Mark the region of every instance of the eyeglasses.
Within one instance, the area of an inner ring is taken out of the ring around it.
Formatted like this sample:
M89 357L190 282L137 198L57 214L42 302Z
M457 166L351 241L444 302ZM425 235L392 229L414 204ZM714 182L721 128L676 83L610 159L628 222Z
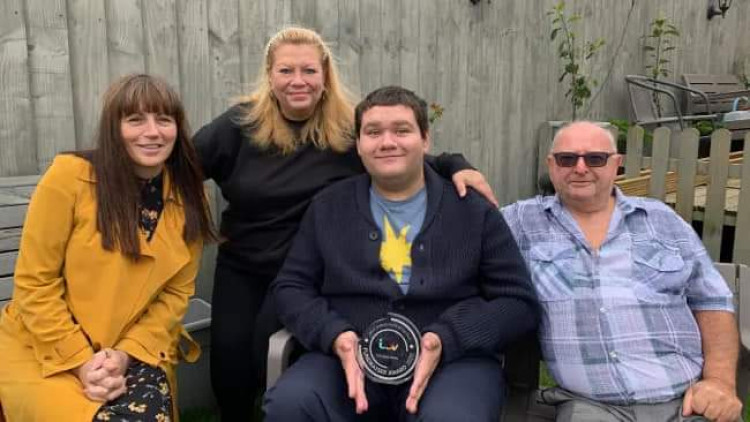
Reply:
M602 167L606 165L609 157L617 153L603 152L589 152L582 154L578 154L570 152L560 152L552 154L558 167L574 167L578 162L579 158L583 158L587 167Z

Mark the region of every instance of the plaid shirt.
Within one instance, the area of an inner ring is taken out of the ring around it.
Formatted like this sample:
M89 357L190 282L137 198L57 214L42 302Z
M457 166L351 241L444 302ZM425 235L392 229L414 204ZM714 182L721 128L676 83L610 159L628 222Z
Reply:
M537 197L507 206L501 210L517 241L527 263L543 310L539 336L542 353L550 371L560 386L576 394L609 404L657 403L681 397L689 385L700 377L703 363L700 332L692 312L706 310L733 311L733 297L693 229L662 202L643 198L627 197L615 188L616 205L606 238L598 251L592 250L572 216L562 205L557 196Z

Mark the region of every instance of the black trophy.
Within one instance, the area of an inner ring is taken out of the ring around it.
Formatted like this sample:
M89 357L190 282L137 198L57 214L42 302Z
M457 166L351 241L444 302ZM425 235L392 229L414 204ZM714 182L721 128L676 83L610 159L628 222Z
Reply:
M420 332L413 322L403 315L389 312L386 317L374 321L367 329L359 341L358 356L359 363L368 378L374 382L394 385L403 383L411 379L420 353Z

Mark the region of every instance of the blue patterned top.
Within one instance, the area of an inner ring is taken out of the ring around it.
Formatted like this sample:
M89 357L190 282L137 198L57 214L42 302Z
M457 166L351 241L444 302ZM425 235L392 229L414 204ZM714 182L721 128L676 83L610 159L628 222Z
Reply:
M529 267L543 312L539 336L543 356L553 376L560 386L576 394L602 402L614 404L657 403L681 397L690 384L700 377L703 363L700 332L692 312L706 310L733 311L732 293L716 269L694 230L671 209L660 201L625 196L615 188L616 205L605 240L598 251L592 250L571 214L564 208L557 196L537 197L512 204L501 210Z

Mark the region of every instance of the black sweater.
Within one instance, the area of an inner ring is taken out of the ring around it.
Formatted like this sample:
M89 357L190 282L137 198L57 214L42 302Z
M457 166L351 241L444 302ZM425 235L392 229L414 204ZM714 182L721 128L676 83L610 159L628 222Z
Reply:
M228 265L247 274L250 282L270 283L277 274L310 201L319 190L341 179L365 172L355 148L341 154L329 149L322 150L309 143L304 144L291 153L284 155L272 147L264 151L251 143L246 134L235 122L241 107L236 105L199 130L193 139L206 177L215 181L229 206L222 212L220 232L226 240L220 245L217 265ZM433 164L442 175L450 175L459 170L470 167L460 154L443 154L435 159Z
M329 353L336 336L350 329L360 333L374 320L393 310L412 319L422 332L430 331L438 334L443 344L443 361L448 362L467 355L496 356L508 344L537 326L538 308L535 293L524 261L509 229L499 211L473 191L464 199L460 199L452 186L426 167L427 207L424 224L411 245L412 270L410 288L406 296L380 265L379 256L382 235L372 217L369 199L370 178L364 175L341 182L322 192L314 199L302 222L301 227L282 269L272 285L272 292L282 322L306 348Z

